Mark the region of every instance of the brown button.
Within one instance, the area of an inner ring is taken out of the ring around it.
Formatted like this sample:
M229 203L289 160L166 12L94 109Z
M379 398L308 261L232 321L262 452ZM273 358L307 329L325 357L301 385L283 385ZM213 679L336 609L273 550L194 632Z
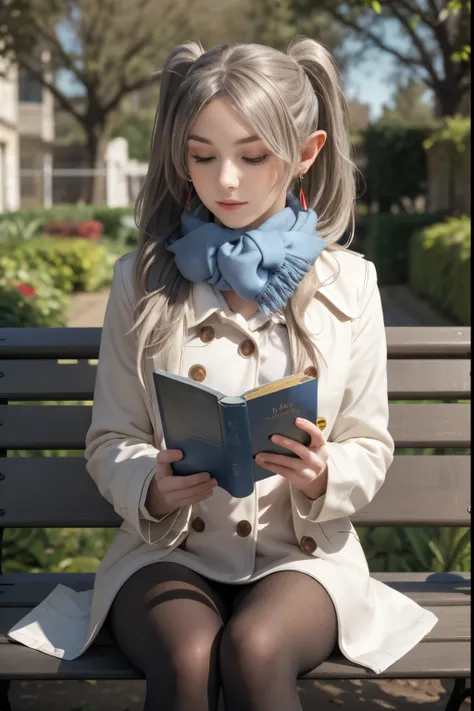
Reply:
M308 554L313 554L317 547L317 545L315 541L312 537L305 536L301 539L300 544L300 546L303 551Z
M315 367L313 366L308 366L304 371L304 375L306 375L312 377L316 377L317 375L317 371Z
M207 343L211 342L214 338L215 336L215 332L213 327L211 326L204 326L200 329L199 333L199 337L203 343Z
M207 372L204 366L197 364L190 367L188 372L188 376L192 379L198 382L202 382L206 379Z
M251 357L255 351L255 345L252 340L248 339L240 343L238 350L239 353L242 357L247 358Z
M205 524L203 520L199 517L196 517L192 522L192 527L194 531L199 532L203 532L205 528Z
M252 526L250 522L246 520L241 520L243 521L238 522L236 529L237 534L241 537L245 537L249 536L252 530Z

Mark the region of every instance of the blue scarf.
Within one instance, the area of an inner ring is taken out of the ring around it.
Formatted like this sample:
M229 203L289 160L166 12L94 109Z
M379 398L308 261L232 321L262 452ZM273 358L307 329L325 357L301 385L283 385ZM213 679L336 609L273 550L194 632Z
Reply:
M325 240L316 233L317 215L313 210L304 211L299 202L293 195L288 194L286 207L257 228L248 230L228 228L203 219L186 211L181 215L181 234L168 238L167 249L175 254L175 263L182 276L192 282L206 281L221 291L233 290L244 299L255 300L260 310L267 315L282 310L320 253L326 246Z

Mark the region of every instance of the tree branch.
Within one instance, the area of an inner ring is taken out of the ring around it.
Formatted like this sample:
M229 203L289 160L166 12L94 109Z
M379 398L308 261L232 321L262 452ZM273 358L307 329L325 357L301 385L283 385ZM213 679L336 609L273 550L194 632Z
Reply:
M402 0L389 0L388 4L393 15L405 29L411 38L415 47L418 50L423 66L431 77L431 85L436 85L441 79L436 72L430 57L420 37L410 23L410 21L404 13L400 10L400 6L404 4Z
M106 113L116 108L124 96L130 93L146 87L157 82L156 76L150 75L134 82L135 83L128 84L124 82L116 93L115 97L108 102L103 108Z
M26 70L29 74L40 82L46 89L50 91L67 112L71 113L80 124L84 126L85 118L83 114L79 113L72 103L67 98L62 92L58 90L56 86L45 79L44 74L41 70L36 69L23 58L25 57L18 57L17 62L20 67Z
M355 31L366 38L381 50L390 54L396 58L402 63L412 69L419 68L419 63L416 58L407 56L400 53L399 51L383 42L378 36L366 28L340 14L335 8L325 4L326 11L336 20L345 26Z

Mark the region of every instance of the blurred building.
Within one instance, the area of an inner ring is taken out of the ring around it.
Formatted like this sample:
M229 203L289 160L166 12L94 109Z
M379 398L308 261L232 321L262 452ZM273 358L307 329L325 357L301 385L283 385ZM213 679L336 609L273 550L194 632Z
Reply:
M15 66L7 67L4 61L0 57L0 213L5 211L18 209L20 203L19 186L19 162L18 89L18 72Z
M0 212L41 204L51 204L51 196L45 195L45 189L48 182L44 180L45 173L52 170L52 149L54 138L54 118L53 97L38 81L26 75L22 70L15 66L4 67L0 74Z

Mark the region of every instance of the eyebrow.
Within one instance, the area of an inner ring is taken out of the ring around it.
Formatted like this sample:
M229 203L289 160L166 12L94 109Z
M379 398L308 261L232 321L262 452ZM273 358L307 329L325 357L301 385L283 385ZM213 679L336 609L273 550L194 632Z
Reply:
M262 140L257 135L253 135L237 140L234 145L242 145ZM195 134L190 134L187 140L192 140L203 143L208 145L212 145L212 141L206 138L199 136Z

